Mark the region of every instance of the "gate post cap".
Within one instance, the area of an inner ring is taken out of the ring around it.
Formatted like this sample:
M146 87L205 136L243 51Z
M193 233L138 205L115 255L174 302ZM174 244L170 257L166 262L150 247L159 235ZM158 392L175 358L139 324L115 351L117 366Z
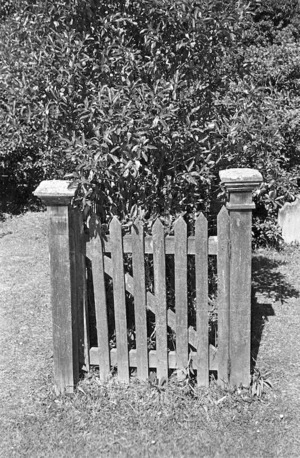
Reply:
M50 206L54 206L61 205L65 206L69 205L77 190L77 185L72 186L73 181L61 180L46 180L41 182L37 188L33 193L36 197L40 198L45 205Z
M259 186L263 179L261 174L258 170L254 169L246 168L233 168L220 171L219 174L221 180L221 184L225 187L227 191L232 192L232 191L243 192L241 191L249 192L253 190Z
M255 205L252 199L252 191L259 186L262 181L262 177L261 173L254 169L246 168L233 168L225 170L219 172L221 183L226 190L228 201L226 205L227 209L233 211L249 211L254 209Z

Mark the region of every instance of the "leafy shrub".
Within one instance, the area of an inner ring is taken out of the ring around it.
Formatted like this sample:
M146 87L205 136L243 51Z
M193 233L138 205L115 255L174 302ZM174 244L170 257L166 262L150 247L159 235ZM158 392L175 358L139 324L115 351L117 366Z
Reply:
M278 207L287 200L293 200L298 190L299 159L299 44L297 29L299 18L295 1L283 2L272 0L260 3L252 2L249 10L245 2L210 0L200 2L189 0L134 1L122 0L97 3L92 0L79 0L54 5L50 2L6 0L0 12L0 124L3 134L0 140L0 161L4 164L16 163L18 172L9 169L11 185L16 175L17 188L24 191L25 199L41 179L64 176L67 172L81 184L81 203L91 205L94 200L106 220L116 213L125 223L139 214L148 219L160 214L168 226L177 215L183 213L190 222L199 211L205 211L210 218L214 211L218 190L218 170L229 167L254 167L262 172L265 181L256 195L258 209L256 222L263 231L265 217L274 222Z
M259 44L249 46L245 49L244 58L244 65L249 68L249 73L244 78L232 83L228 92L225 96L218 99L217 111L219 118L219 130L223 140L222 149L226 152L223 163L226 168L228 163L232 166L248 166L256 168L262 172L264 183L254 196L258 207L255 213L255 221L254 232L256 239L255 243L272 244L280 239L276 221L278 209L284 202L293 200L299 191L299 175L300 157L299 128L300 115L299 104L300 67L299 52L299 42L287 30L280 30L276 36L286 39L265 47Z
M32 192L38 182L44 179L46 169L53 166L46 159L42 159L37 155L35 150L16 149L9 154L3 155L0 164L0 211L17 213L20 211L28 209L34 210L41 207L32 196Z
M5 71L1 78L3 115L1 123L9 126L2 150L7 154L16 147L26 149L33 146L43 157L50 149L55 155L56 167L64 172L73 169L74 176L81 179L84 203L88 203L93 192L106 215L117 214L124 220L132 208L139 207L144 214L165 214L166 218L182 212L192 213L209 208L211 187L216 177L218 158L214 151L212 129L214 118L213 95L217 89L224 93L228 85L228 69L222 64L238 51L246 9L239 3L207 0L200 3L165 0L160 2L146 1L142 2L106 1L97 6L93 1L78 1L58 6L37 2L22 2L26 8L10 16L2 25L3 47L1 59ZM234 75L238 70L238 65L230 70Z

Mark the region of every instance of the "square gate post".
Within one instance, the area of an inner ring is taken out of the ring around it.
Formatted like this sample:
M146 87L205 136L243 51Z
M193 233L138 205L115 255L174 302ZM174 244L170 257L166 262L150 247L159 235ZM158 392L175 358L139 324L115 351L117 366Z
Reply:
M252 191L259 186L262 181L262 175L257 170L236 168L234 169L228 169L220 172L221 183L225 187L228 201L226 205L229 212L230 222L230 289L229 334L229 360L230 364L229 373L229 383L233 386L249 386L250 382L251 305L251 255L252 249L251 245L252 235L252 211L255 207L252 197Z
M33 194L40 198L47 207L49 222L49 243L50 265L53 338L54 378L56 393L72 393L79 377L78 338L77 300L76 281L76 211L70 207L71 201L75 194L76 188L70 186L70 182L63 180L42 181Z

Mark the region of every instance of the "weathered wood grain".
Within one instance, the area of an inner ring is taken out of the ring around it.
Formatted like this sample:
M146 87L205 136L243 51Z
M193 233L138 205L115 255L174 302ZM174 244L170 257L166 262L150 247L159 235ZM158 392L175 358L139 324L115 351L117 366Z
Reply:
M176 222L174 226L175 250L175 300L176 322L176 348L178 369L186 368L188 363L188 315L187 292L187 227L184 220L181 216Z
M142 222L136 221L131 231L132 239L132 252L133 274L133 281L135 316L136 340L137 372L137 377L142 380L146 380L149 374L148 369L147 329L146 293L145 276L144 247L144 228Z
M253 190L259 186L263 179L261 173L255 169L241 168L225 169L219 173L221 180L226 192L228 199L226 206L229 212L230 224L230 386L236 386L240 385L249 386L250 382L251 309L251 259L252 211L255 207L252 194Z
M218 359L218 384L228 384L230 377L230 222L227 209L223 206L217 218L218 242L217 270L218 276Z
M49 241L50 263L51 293L52 314L53 326L53 343L54 377L57 391L61 393L65 392L69 393L73 393L74 387L78 380L79 374L78 349L77 308L76 273L76 243L74 233L74 228L71 227L73 221L70 215L70 210L68 206L48 206L49 224Z
M153 225L153 253L154 275L154 284L156 308L156 340L157 362L157 376L159 380L163 377L168 377L168 358L167 335L167 310L166 287L166 271L165 254L164 231L163 225L158 218Z
M147 309L151 311L156 316L156 301L155 297L151 292L147 291L146 295L147 299ZM167 309L167 324L172 330L176 332L176 315L171 309ZM197 349L197 337L195 329L191 325L188 330L188 335L189 335L188 339L189 343L193 348ZM125 275L125 288L130 294L134 294L133 283L133 277L127 273ZM105 270L106 274L112 277L112 263L111 259L104 255L104 260Z
M250 382L250 360L251 328L251 235L252 211L230 211L230 226L231 248L230 271L230 360L231 364L230 385L237 385L241 384L248 386Z
M76 274L76 278L74 288L77 304L78 336L79 363L82 370L89 371L89 322L87 298L86 271L86 248L82 213L80 209L71 207L70 210L71 226L75 242L75 262L74 271Z
M165 236L165 254L175 254L175 241L174 236ZM208 238L208 255L217 255L217 248L218 240L217 236L212 236ZM123 247L124 253L132 253L132 239L130 234L126 234L123 238ZM145 254L153 254L153 241L152 236L146 235L144 241L144 250ZM195 236L189 236L187 239L187 251L188 255L195 255ZM104 242L103 240L104 248L104 253L111 253L111 237L108 233Z
M92 270L94 293L96 320L99 358L100 378L104 382L110 373L111 367L109 345L108 320L104 269L103 250L101 238L101 226L99 218L94 214L90 222L90 226L92 229L93 236L90 241L89 256L92 263Z
M112 249L111 253L113 269L113 287L114 307L116 330L116 337L118 352L118 359L117 363L118 377L119 380L127 383L129 382L129 361L128 352L127 329L126 300L125 294L124 271L123 255L122 236L122 231L121 224L115 216L110 223L110 231L112 243Z
M198 368L197 375L197 382L199 386L208 386L209 382L209 356L208 323L208 241L208 236L207 221L203 214L200 214L195 223L195 261L196 283L196 318L197 340L197 364Z
M209 350L209 358L210 364L209 369L213 371L218 370L217 355L217 350L214 346L210 345ZM99 366L99 351L97 347L92 347L90 350L90 359L91 365ZM157 354L156 350L150 350L149 353L149 368L153 369L157 368ZM129 363L131 368L137 368L137 350L133 349L129 351ZM175 351L170 351L168 356L169 360L169 369L177 369L178 365ZM111 358L111 362L113 366L117 364L117 348L115 348L110 350ZM197 356L196 352L191 352L190 356L192 360L193 369L197 370L198 369L196 361L197 360Z

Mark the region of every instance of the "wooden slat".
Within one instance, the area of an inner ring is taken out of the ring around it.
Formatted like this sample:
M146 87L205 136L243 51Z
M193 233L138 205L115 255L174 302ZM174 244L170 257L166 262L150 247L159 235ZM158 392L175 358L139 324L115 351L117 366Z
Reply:
M72 224L74 228L75 245L76 279L76 283L74 287L76 291L78 329L78 339L79 361L81 368L86 371L89 371L89 332L88 309L86 283L86 269L85 250L86 246L84 234L84 229L82 216L82 212L76 208L70 209Z
M175 236L175 300L176 322L176 348L178 369L182 369L188 366L188 318L187 295L187 227L184 220L181 216L176 222L174 226Z
M152 313L156 315L156 301L155 297L151 292L147 291L146 295L147 299L147 309L151 311ZM170 328L174 331L176 331L176 318L175 314L172 310L168 309L167 312L167 323ZM190 345L192 345L196 350L197 346L197 333L191 325L188 330L188 334L189 336L188 340ZM125 276L125 288L130 294L134 295L133 277L126 273ZM106 256L104 256L105 273L112 277L112 263L111 259Z
M207 221L203 214L200 214L196 221L195 228L195 237L196 241L195 248L196 253L195 258L196 284L196 323L198 344L197 347L197 363L198 367L197 376L197 382L199 386L208 386L209 382L209 354L208 325L208 244Z
M78 255L79 259L78 262L80 265L80 277L82 284L82 293L78 293L82 296L79 298L82 304L82 309L84 325L84 369L89 372L90 368L89 355L90 344L89 325L89 315L87 295L86 270L86 246L84 230L83 217L82 212L78 209L79 216L78 220L79 228L79 235L80 233L79 242ZM78 284L77 287L78 290Z
M212 345L210 345L209 350L209 357L210 365L208 369L216 371L218 369L217 360L217 349ZM96 347L92 347L90 350L90 357L91 365L99 366L99 349ZM157 367L157 353L154 349L149 352L149 368L153 369ZM170 369L175 369L178 367L176 355L176 351L170 351L168 355ZM129 362L131 368L137 368L137 351L133 348L129 353ZM117 365L117 348L110 349L111 358L111 362L112 366ZM196 352L191 352L191 356L193 364L193 369L197 370L198 368L196 362L197 355Z
M110 373L111 364L110 362L109 339L106 295L104 271L103 249L101 239L101 227L99 218L95 215L93 215L90 221L90 229L92 233L92 238L90 244L89 254L92 264L94 294L96 318L97 333L99 356L100 380L105 381Z
M113 267L113 286L114 306L116 333L116 337L118 352L118 361L117 365L118 373L118 379L127 383L129 382L129 361L128 352L127 329L126 302L125 294L124 271L122 237L122 231L121 224L115 216L110 223L110 231L112 243L112 250L111 254Z
M156 340L157 362L157 376L159 380L163 377L168 377L168 359L167 336L167 312L166 289L166 275L165 254L164 231L163 225L159 219L157 219L153 226L153 253L154 275L154 284L156 307Z
M174 236L165 236L165 254L175 254L175 240ZM217 236L212 236L208 238L208 255L217 255L217 248L218 240ZM123 238L123 249L124 253L132 253L132 242L131 235L126 234ZM152 236L146 236L144 242L144 250L146 254L153 254L153 243ZM189 236L187 240L187 251L190 256L195 254L195 236ZM104 253L111 253L111 238L108 234L104 242Z
M135 323L136 333L137 377L142 380L146 380L148 377L148 360L147 337L147 324L146 301L145 271L144 254L144 229L143 224L137 220L132 228L132 256L133 268L134 290Z
M223 206L217 218L218 244L217 270L218 278L218 360L218 384L226 384L229 382L230 364L230 355L229 351L230 347L230 222L227 209Z

